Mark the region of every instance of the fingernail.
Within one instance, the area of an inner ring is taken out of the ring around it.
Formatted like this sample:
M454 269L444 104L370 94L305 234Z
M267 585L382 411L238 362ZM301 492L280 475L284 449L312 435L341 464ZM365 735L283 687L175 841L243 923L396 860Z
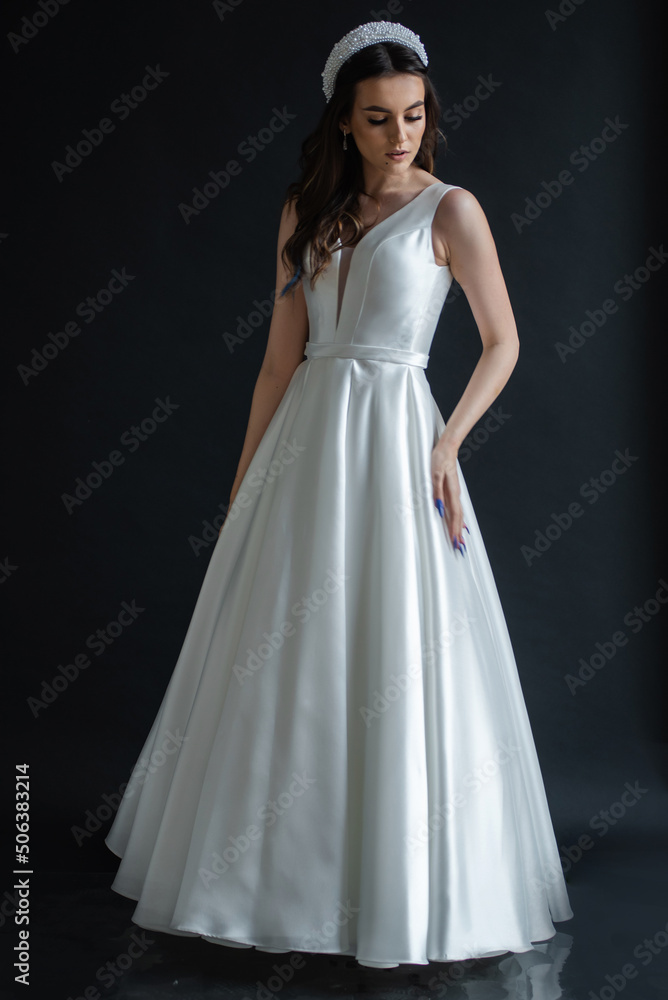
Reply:
M470 530L466 524L464 524L464 527L470 535Z
M440 498L435 501L435 504L441 517L444 517L444 506L443 502Z

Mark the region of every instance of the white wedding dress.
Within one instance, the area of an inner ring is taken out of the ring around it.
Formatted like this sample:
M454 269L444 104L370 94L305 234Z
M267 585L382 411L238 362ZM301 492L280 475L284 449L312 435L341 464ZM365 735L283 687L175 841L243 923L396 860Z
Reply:
M121 859L112 889L138 902L131 919L144 928L273 950L343 954L371 963L425 963L524 951L556 934L553 923L572 916L533 738L502 608L466 484L459 468L467 553L455 552L433 501L429 460L445 424L425 375L428 352L453 275L433 258L431 227L437 204L454 186L437 181L367 232L343 264L340 247L313 290L304 278L310 336L305 353L253 457L212 554L179 657L105 843Z

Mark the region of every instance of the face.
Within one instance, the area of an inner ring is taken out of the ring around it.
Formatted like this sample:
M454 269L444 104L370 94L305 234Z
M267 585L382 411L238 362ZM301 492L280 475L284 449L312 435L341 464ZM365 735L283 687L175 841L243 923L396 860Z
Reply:
M366 166L384 173L402 173L409 168L418 151L425 128L424 82L420 76L412 74L398 74L390 77L370 78L357 82L355 102L350 117L340 120L340 127L351 133ZM396 150L405 150L404 154L396 157L389 154Z

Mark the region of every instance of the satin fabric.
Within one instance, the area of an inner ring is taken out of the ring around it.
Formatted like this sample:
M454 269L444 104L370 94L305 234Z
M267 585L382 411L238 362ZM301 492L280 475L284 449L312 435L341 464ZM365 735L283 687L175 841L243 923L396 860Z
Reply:
M466 557L454 551L432 498L430 454L445 425L423 370L452 275L433 258L431 226L438 202L453 186L436 181L396 213L370 229L353 251L344 287L339 288L339 251L313 289L304 281L310 334L305 353L255 453L213 551L178 660L105 842L121 859L112 889L138 901L131 919L145 928L273 949L352 955L362 960L421 964L527 950L555 934L554 922L572 917L533 737L502 608L470 497L460 468L461 499L469 531Z

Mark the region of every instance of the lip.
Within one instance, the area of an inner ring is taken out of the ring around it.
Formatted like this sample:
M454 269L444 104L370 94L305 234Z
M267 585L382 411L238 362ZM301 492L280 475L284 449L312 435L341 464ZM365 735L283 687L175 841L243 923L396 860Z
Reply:
M387 154L388 155L394 158L399 159L406 155L408 151L404 150L402 151L394 151Z

